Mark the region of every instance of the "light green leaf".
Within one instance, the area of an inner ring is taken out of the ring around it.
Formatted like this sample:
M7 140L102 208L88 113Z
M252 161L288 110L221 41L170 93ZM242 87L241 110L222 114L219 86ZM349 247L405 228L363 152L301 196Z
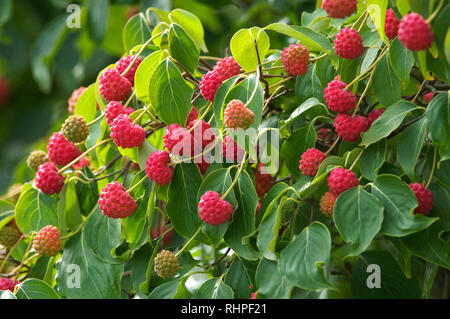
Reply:
M380 36L387 45L389 45L389 41L386 36L385 31L385 18L387 7L388 0L367 0L366 3L369 14L374 24L375 25Z
M195 44L183 29L183 28L176 24L171 24L169 31L169 50L172 57L188 69L191 73L195 73L198 64L199 58L199 50Z
M194 41L199 48L204 52L208 52L204 39L204 32L202 24L199 18L192 13L178 8L170 12L169 17L171 22L179 24L188 34Z
M248 72L251 71L255 71L258 64L258 57L256 53L255 42L256 40L260 62L264 61L265 56L270 47L270 40L266 33L260 27L254 27L250 29L242 29L234 34L230 42L230 47L232 54L235 59L244 70Z
M206 281L199 289L196 295L196 299L234 299L234 293L232 289L227 285L219 278L213 278Z
M359 162L361 174L366 178L370 180L375 180L379 169L384 163L387 149L387 144L385 139L384 139L376 143L369 145L364 151Z
M389 57L384 56L377 65L373 75L373 79L372 86L376 97L383 106L388 107L394 103L401 99L401 83L399 79L396 74L391 67L389 61ZM389 87L389 90L386 90L386 87Z
M32 278L24 281L24 282L17 286L17 290L15 294L18 299L60 299L60 297L48 284L41 280Z

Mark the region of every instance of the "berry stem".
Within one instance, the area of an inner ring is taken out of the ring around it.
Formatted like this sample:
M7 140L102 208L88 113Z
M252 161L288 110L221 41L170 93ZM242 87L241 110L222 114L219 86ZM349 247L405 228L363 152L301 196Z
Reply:
M411 103L414 103L420 94L424 85L425 84L427 80L425 79L424 79L421 84L416 94L412 100L411 99Z
M350 167L349 170L352 170L362 155L364 150L363 148L356 158Z
M22 234L18 241L11 247L8 253L5 257L1 265L0 266L0 273L2 273L2 271L7 261L12 254L14 250L24 238L24 235Z
M200 232L201 230L201 225L196 232L194 234L185 244L175 255L175 257L177 257L184 251Z
M355 29L353 28L358 24L361 19L367 17L369 13L368 14L367 10L363 12L357 19L350 27L351 29Z
M124 108L128 107L128 106L136 94L136 92L134 89L132 94L127 101L124 106Z
M269 98L268 98L263 107L263 111L266 108L277 92L281 89L285 88L285 86L278 86L280 87L276 88Z
M340 141L340 137L338 137L328 150L325 152L325 155L328 155L338 143Z
M431 15L430 15L426 21L429 25L431 22L436 16L439 12L439 11L441 8L444 2L444 0L441 0L439 4Z
M225 199L229 193L230 193L234 186L237 182L244 166L244 164L246 161L246 154L245 154L241 163L240 164L239 168L234 179L232 183L227 190L221 197L223 199Z
M102 114L102 115L92 121L88 123L87 124L88 127L93 125L100 121L101 120L105 117L105 114Z
M437 154L437 146L434 147L433 159L432 170L431 170L429 178L425 186L425 188L429 189L428 188L431 183L433 176L436 164Z
M369 16L369 15L368 11L365 15L364 19L358 28L357 32L358 31L359 33L366 22Z
M310 63L311 62L317 61L327 56L328 54L329 53L325 53L317 57L309 59Z
M273 84L270 87L269 85L269 89L273 89L272 88L277 86L290 80L295 78L294 76L290 76L290 77L284 79L278 82Z
M211 60L218 61L222 59L222 58L210 56L200 56L199 58L203 60Z
M140 185L147 179L147 176L146 175L142 178L135 184L129 189L128 188L127 193L130 193Z
M365 88L358 101L352 114L352 116L353 118L356 114L363 99L367 92L371 82L374 72L376 69L376 67L374 67L371 72Z
M263 68L262 71L267 71L274 70L283 69L286 67L282 66L273 66L275 67Z
M17 271L15 275L13 280L16 281L17 281L17 279L20 274L21 269L25 262L25 260L28 255L31 248L32 243L33 245L33 241L30 237L30 241L25 252L20 264L17 268Z

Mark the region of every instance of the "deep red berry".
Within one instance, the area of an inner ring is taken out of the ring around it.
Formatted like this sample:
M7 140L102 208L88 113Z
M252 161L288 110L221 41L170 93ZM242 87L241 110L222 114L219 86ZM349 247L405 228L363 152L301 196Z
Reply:
M199 115L199 113L196 107L194 106L192 106L192 108L188 115L186 122L186 124L188 124L192 121L197 119Z
M209 167L210 165L210 163L202 156L203 157L195 158L194 157L194 162L196 163L202 175L204 175Z
M193 156L194 145L194 141L193 137L186 128L184 128L178 124L169 125L163 138L163 141L166 148L170 153L178 156L191 157Z
M433 92L429 92L427 93L423 96L424 100L428 103L432 100L433 96Z
M356 96L349 90L345 90L346 84L340 80L339 75L335 79L328 83L328 84L324 91L324 98L329 109L336 112L347 112L354 108L357 100Z
M59 173L57 168L53 162L48 162L40 165L36 174L35 183L37 188L41 190L44 193L50 195L54 194L59 193L64 185L64 177Z
M380 109L376 109L371 111L368 116L368 126L369 128L376 119L377 119L384 113L385 109L381 108Z
M343 168L333 168L328 178L328 185L330 190L334 195L338 196L345 191L351 188L358 186L358 179L355 173L350 170Z
M216 65L213 70L217 72L222 76L222 80L224 81L236 75L240 74L240 67L239 65L234 58L230 56L222 59L217 62Z
M111 69L109 68L103 72L100 76L99 81L99 89L100 93L105 100L110 101L121 101L127 98L132 89L132 85L126 78L121 76L119 72L115 69Z
M356 11L357 5L357 0L323 0L322 5L322 7L327 13L331 18L344 18L351 15L352 13Z
M145 139L145 131L142 127L138 125L133 123L132 119L127 115L121 114L114 120L111 126L111 136L115 144L123 148L131 148L138 147L142 144Z
M173 171L173 167L167 165L170 163L170 155L165 151L156 151L151 154L146 162L146 166L145 171L148 177L153 181L159 185L165 185L170 183L172 177Z
M57 255L61 248L61 242L60 233L57 227L51 225L47 225L38 231L33 240L33 247L36 251L38 253L43 256L53 256Z
M398 33L399 37L399 41L408 49L412 51L416 51L425 50L429 48L434 40L434 36L428 24L421 15L413 12L404 16L400 22Z
M249 128L253 124L255 120L255 116L253 112L245 106L243 102L239 100L235 99L230 101L226 107L224 113L224 121L227 128L231 128L236 129L241 128L245 130Z
M385 33L389 40L392 40L398 35L399 21L395 15L393 10L394 9L390 8L386 11L385 22Z
M231 136L225 136L224 140L222 144L222 152L227 162L241 162L245 153L244 149L237 143L234 140Z
M85 87L81 87L75 90L74 90L71 96L68 101L68 110L72 115L74 112L74 110L77 102L80 97L84 92L87 88Z
M335 43L335 48L336 54L345 59L354 59L358 57L363 53L364 49L361 37L358 31L348 28L342 28L336 36Z
M209 123L203 120L195 120L191 121L187 127L194 139L195 148L194 150L194 154L199 154L200 150L205 148L215 140L215 136L214 132Z
M315 176L322 161L325 160L326 156L324 153L315 148L309 148L302 154L301 159L299 162L300 164L299 168L302 172L303 175L310 176Z
M121 75L129 66L130 64L134 60L135 56L133 55L129 55L127 56L122 58L116 63L115 68ZM135 62L134 62L132 66L124 76L133 86L134 84L134 80L136 71L139 65L142 61L142 58L138 57L137 58Z
M113 218L125 218L133 214L137 207L136 201L129 195L123 185L115 181L116 182L109 183L106 187L102 189L98 203L101 210L104 215Z
M70 142L66 140L61 132L57 132L50 137L49 142L47 146L48 156L50 160L59 166L64 166L68 164L78 157L82 154L81 150L76 146Z
M206 191L202 196L199 203L199 214L201 219L205 222L214 226L222 224L228 221L231 217L234 211L234 208L231 203L221 198L221 197L217 192L211 191Z
M308 69L309 53L308 49L304 46L300 44L291 44L289 47L285 48L281 55L281 60L284 67L285 65L286 72L291 76L298 76L305 75Z
M254 170L255 182L255 187L258 197L262 197L271 189L273 181L273 176L272 178L271 174L266 173L264 169L264 165L261 163L259 164L259 168L258 170Z
M341 137L344 141L351 142L355 142L361 137L361 133L366 131L368 128L368 123L367 118L359 115L352 117L352 115L345 113L339 113L335 119L334 126L339 137Z
M199 86L200 90L201 93L205 100L212 101L210 102L214 101L214 99L217 89L219 88L223 81L223 79L222 75L215 71L210 71L204 75Z
M105 108L105 115L107 122L107 123L110 128L112 124L115 119L121 114L130 115L134 112L134 109L127 107L125 108L123 104L119 102L115 101L111 101L113 102L108 103Z
M411 183L409 185L411 189L414 193L418 201L418 207L416 207L414 211L416 214L419 213L424 215L428 215L433 206L434 197L432 192L420 183Z
M321 197L320 202L320 209L323 214L328 217L331 217L333 213L333 210L335 202L337 198L332 192L327 192Z
M8 290L12 292L14 292L14 290L15 286L20 282L15 282L12 280L8 278L0 277L0 291L4 290Z

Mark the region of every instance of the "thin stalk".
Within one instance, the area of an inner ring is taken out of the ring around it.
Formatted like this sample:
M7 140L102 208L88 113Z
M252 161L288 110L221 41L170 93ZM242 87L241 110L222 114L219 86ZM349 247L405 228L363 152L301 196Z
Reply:
M437 152L437 146L434 147L433 159L433 163L431 172L428 180L425 186L425 188L428 188L432 180L434 172L436 166Z
M193 236L188 240L185 244L175 255L177 257L184 251L200 232L201 230L201 226L200 226Z
M95 124L101 120L105 117L105 114L102 114L102 115L92 121L88 123L87 122L87 126L91 126Z
M33 242L31 239L28 245L24 255L19 266L18 265L17 271L14 278L14 281L17 281L18 276L20 275L20 271L22 267L25 262L25 258L26 258L28 254L30 249Z
M419 88L416 94L411 102L412 103L414 103L416 99L417 99L421 92L423 87L426 82L426 79L424 79Z
M232 183L225 193L220 197L223 199L225 199L229 193L230 193L234 186L237 182L244 166L244 164L246 161L246 157L244 154L244 157L242 161L234 179Z
M19 239L10 249L8 253L5 257L2 264L0 266L0 273L2 273L2 271L7 261L13 252L14 250L18 245L24 238L24 235L22 235Z
M370 71L371 71L371 69L377 65L387 52L388 52L387 47L384 47L384 50L377 59L377 60L370 65L369 68L362 73L352 81L345 87L345 90L349 89L352 85L358 81Z
M363 148L357 157L354 161L349 169L350 170L354 169L353 168L356 164L358 160L359 160L363 153L364 149Z
M439 12L439 11L441 8L444 2L444 0L441 0L439 4L432 14L430 15L426 21L429 25L431 22L436 16Z
M365 88L363 92L358 101L357 105L356 105L352 115L353 118L355 116L362 101L367 92L371 82L374 72L376 68L373 68L370 74L370 76L367 83Z
M269 89L273 89L272 88L277 86L290 80L295 78L296 77L292 76L291 77L284 79L278 82L273 84L274 85L269 86Z
M328 150L325 152L325 155L328 155L338 143L340 141L340 137L338 137Z
M145 176L129 189L128 188L127 193L130 193L145 181L148 178L145 174Z

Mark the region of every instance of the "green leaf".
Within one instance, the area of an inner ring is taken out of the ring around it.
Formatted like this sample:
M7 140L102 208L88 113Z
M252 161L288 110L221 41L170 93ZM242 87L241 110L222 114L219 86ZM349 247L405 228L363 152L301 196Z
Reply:
M408 185L395 175L389 175L379 175L372 185L372 193L384 204L384 219L381 231L384 234L395 237L402 237L422 230L430 226L437 219L426 217L421 214L414 214L413 211L418 205L416 197Z
M92 40L96 42L101 42L105 36L108 24L109 9L110 5L109 0L87 0L88 24L88 28L89 34Z
M83 222L79 203L78 198L76 191L76 186L74 182L69 182L64 185L59 195L59 200L57 205L58 223L58 229L60 230L61 236L65 236L67 233L67 229L73 230Z
M305 101L292 112L287 120L285 120L280 130L286 130L288 126L292 123L300 116L309 110L313 109L320 109L320 113L324 115L327 114L328 110L325 104L321 102L316 98L312 97L313 98L310 98Z
M171 281L164 283L161 285L155 288L148 297L150 299L171 299L176 294L178 287L179 283L178 280L174 280L176 281Z
M270 40L266 33L260 27L255 27L248 29L242 29L234 34L230 42L230 48L233 56L242 68L247 72L256 70L258 63L258 57L256 53L255 40L257 44L259 58L260 62L264 61L266 54L270 47Z
M279 262L279 268L282 275L291 283L297 287L308 290L329 289L333 287L326 278L324 272L323 265L328 263L330 257L331 243L331 237L328 228L320 222L314 222L307 227L282 251Z
M60 297L48 284L41 280L37 279L28 279L24 281L24 282L17 286L17 290L15 294L18 299L60 299Z
M415 180L415 169L416 163L420 154L423 144L425 140L427 127L426 126L426 119L422 118L417 122L407 127L401 135L397 145L397 159L400 165L407 174L410 180Z
M30 188L23 192L16 206L16 222L22 233L27 234L36 231L38 231L45 226L50 225L58 226L57 203L51 196L45 194L40 191L33 188Z
M195 73L198 64L199 58L199 50L195 44L183 29L183 28L176 24L171 24L169 31L169 50L172 57L188 69L191 73Z
M323 102L323 89L319 80L315 73L316 68L314 63L314 66L309 67L307 73L303 76L297 76L295 84L295 90L299 103L303 103L307 101L307 100L311 98L315 98Z
M441 162L449 158L450 132L450 93L441 93L434 97L428 106L425 114L426 120L426 125L428 129L430 138L439 148L440 153L441 157Z
M403 87L407 87L410 80L410 72L412 67L414 63L414 58L412 53L396 38L392 42L390 46L389 53L390 64L395 73L402 83Z
M376 120L373 123L367 132L362 133L362 140L361 145L367 146L380 140L390 135L395 129L399 127L402 122L407 115L414 110L421 108L407 101L402 100L392 105Z
M373 77L372 86L376 97L383 106L388 107L396 102L401 99L401 83L399 79L396 74L391 67L389 61L389 57L385 56L378 63L374 72ZM385 89L389 86L389 90Z
M231 264L229 269L224 279L225 284L229 286L233 290L234 294L234 298L239 299L249 299L251 295L250 285L251 285L249 280L245 269L239 257L236 257Z
M139 13L134 16L130 19L129 19L124 28L122 34L123 44L125 51L129 51L138 45L144 44L151 36L151 30L143 14Z
M366 3L369 14L380 36L387 45L389 45L389 41L385 33L385 18L387 7L388 0L367 0Z
M383 219L383 207L379 200L371 194L367 192L360 186L350 189L338 196L333 209L333 219L337 229L344 241L350 244L350 250L347 256L355 256L360 254L366 250L369 246L376 234L380 231Z
M208 52L204 39L204 32L202 24L199 18L192 13L178 8L171 11L169 15L170 22L176 23L182 27L193 40L199 48L201 50L204 52Z
M191 98L193 90L184 80L180 72L173 62L169 58L165 58L156 68L152 77L151 78L149 88L149 96L153 107L159 117L167 124L177 123L183 126L192 107L191 102Z
M232 289L227 285L219 278L213 278L206 281L199 289L195 297L198 299L234 299L234 293Z
M396 0L396 4L397 8L402 16L408 14L411 9L410 7L409 0Z
M262 258L258 266L256 273L256 282L258 291L258 295L266 299L287 299L290 297L290 293L292 289L292 285L284 278L281 275L277 262Z
M14 205L9 202L4 200L0 200L0 229L11 220L15 212L14 209L15 209Z
M74 114L82 116L88 123L95 119L97 112L97 104L95 96L95 84L91 84L83 93L80 97L77 102L74 110Z
M362 176L369 180L375 180L379 169L384 163L387 149L387 144L385 139L384 139L376 143L369 145L364 151L359 162L360 164L360 169Z

